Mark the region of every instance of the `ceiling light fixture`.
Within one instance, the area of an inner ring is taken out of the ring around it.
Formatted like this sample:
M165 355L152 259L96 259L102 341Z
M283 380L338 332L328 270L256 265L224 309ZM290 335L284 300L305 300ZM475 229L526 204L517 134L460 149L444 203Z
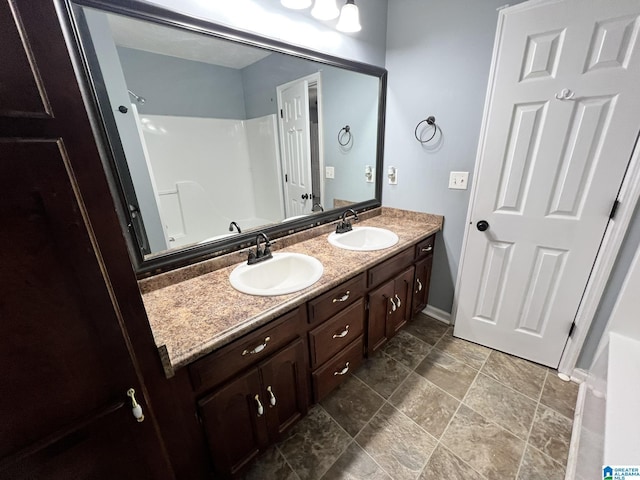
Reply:
M331 20L337 18L340 12L336 5L336 0L316 0L313 8L311 11L311 15L315 18L319 20Z
M312 4L312 0L281 0L281 4L285 7L287 8L299 10L307 8Z
M336 29L342 32L350 33L359 32L362 28L359 19L359 12L358 8L355 4L355 0L347 0L341 10L340 17L336 26Z

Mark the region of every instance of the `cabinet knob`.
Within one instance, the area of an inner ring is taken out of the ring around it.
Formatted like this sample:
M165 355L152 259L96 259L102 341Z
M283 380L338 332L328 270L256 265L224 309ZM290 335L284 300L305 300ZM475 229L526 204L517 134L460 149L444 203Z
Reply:
M390 301L392 305L392 309L390 313L395 312L397 310L397 306L393 298L389 298Z
M271 386L268 386L267 389L268 392L270 397L269 400L272 407L276 405L277 400Z
M340 375L341 376L346 374L349 370L349 362L346 362L345 367L341 370L334 372L334 376L336 376Z
M433 250L433 246L431 245L427 246L429 247L425 247L421 248L421 252L428 253L426 252L431 252Z
M134 417L136 418L137 422L144 422L144 415L141 406L137 402L135 398L135 390L131 387L127 392L127 396L131 397L132 407L132 412Z
M266 348L267 344L270 340L270 337L266 337L263 342L263 343L255 347L251 350L246 349L242 352L242 356L249 354L251 355L259 353Z
M342 332L338 334L334 334L332 337L333 339L340 338L344 338L349 332L349 325L347 324Z
M349 297L350 295L350 291L346 291L346 292L342 297L333 299L332 303L342 302L346 301Z
M263 415L264 411L264 409L262 403L261 403L259 398L259 394L256 394L254 398L255 402L256 400L257 408L257 416L259 417Z
M400 308L402 304L401 300L397 294L395 294L395 296L397 303L397 307Z
M418 285L418 290L417 288L416 293L420 292L423 288L423 286L419 278L417 278L416 281Z

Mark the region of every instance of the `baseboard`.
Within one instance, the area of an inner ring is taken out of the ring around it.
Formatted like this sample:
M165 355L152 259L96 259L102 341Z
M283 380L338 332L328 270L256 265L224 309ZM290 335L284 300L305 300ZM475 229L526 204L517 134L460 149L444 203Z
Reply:
M576 479L577 463L579 459L580 445L584 405L588 387L586 383L582 383L579 388L574 415L570 445L566 467L565 480L572 480Z
M447 324L451 325L451 313L445 311L431 305L428 305L421 311L425 314L435 319Z
M571 380L576 383L580 384L586 381L589 373L583 369L575 368L572 373L571 376Z

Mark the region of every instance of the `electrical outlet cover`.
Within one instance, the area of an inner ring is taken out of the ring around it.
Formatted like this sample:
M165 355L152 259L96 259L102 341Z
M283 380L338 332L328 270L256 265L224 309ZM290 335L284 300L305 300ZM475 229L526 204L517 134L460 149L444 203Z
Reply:
M336 178L335 177L334 167L330 166L326 166L328 167L325 167L325 178L330 179Z

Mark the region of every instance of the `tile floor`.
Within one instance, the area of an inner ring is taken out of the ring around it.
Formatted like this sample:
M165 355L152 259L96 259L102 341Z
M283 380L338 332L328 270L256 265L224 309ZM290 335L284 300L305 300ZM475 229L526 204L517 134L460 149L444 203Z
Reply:
M289 431L285 439L262 456L246 475L246 479L292 480L339 479L407 480L448 479L473 480L478 479L563 480L569 446L578 385L561 381L553 370L453 337L451 328L420 313L410 324L327 398L312 408L307 416Z

